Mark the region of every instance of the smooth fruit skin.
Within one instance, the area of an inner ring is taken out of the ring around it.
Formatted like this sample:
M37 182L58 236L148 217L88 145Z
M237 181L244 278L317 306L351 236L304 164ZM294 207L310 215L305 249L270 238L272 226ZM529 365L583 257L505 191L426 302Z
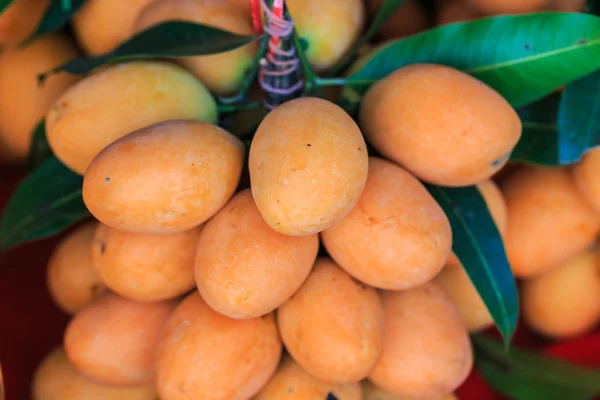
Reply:
M591 251L585 251L563 265L543 275L524 281L522 287L522 299L524 320L532 329L546 336L556 339L565 339L584 334L594 328L600 320L600 264L597 253Z
M481 18L483 15L467 1L463 0L442 0L440 5L437 17L438 25L443 25L452 23L472 21Z
M114 65L101 70L77 83L58 98L46 115L46 128L49 145L56 156L68 167L77 173L83 175L89 164L96 155L112 142L138 129L163 121L175 119L195 119L215 123L217 119L216 103L206 88L192 75L180 67L166 62L148 61L141 61Z
M369 172L366 186L357 204L350 213L330 228L321 233L321 239L331 257L348 273L366 284L379 288L393 290L407 289L421 285L431 280L443 267L450 253L452 242L452 235L449 222L444 212L422 184L406 170L392 163L372 156L369 160Z
M223 400L240 400L252 398L268 381L274 373L280 360L282 348L274 318L272 314L260 318L241 320L230 319L212 310L202 299L198 293L193 293L182 302L169 319L162 334L162 338L156 353L156 386L161 400L193 400L200 399Z
M145 235L126 232L115 229L103 224L99 224L94 233L91 249L93 263L103 282L113 291L124 297L139 301L153 302L174 298L191 290L194 286L194 278L193 269L196 246L203 227L197 227L190 230L168 235Z
M362 392L359 383L336 384L319 380L304 370L288 356L284 356L284 358L275 374L264 388L255 396L253 400L316 400L326 399L330 393L338 400L362 400Z
M139 15L142 11L152 0L88 0L77 13L73 16L73 29L79 43L88 55L99 55L107 53L115 49L119 45L131 37L134 25Z
M294 23L299 36L308 42L306 54L312 66L318 71L324 71L331 67L350 49L361 33L365 22L365 8L362 0L287 0L286 4Z
M415 399L414 397L410 397L400 396L373 385L373 383L368 380L361 381L361 385L363 392L363 400L458 400L458 398L453 394L423 398Z
M505 164L521 135L521 121L509 103L491 88L480 81L462 72L446 66L431 64L414 64L399 69L370 88L362 101L359 118L365 138L385 157L402 165L422 180L442 186L465 186L472 185L489 178Z
M243 10L226 0L155 0L145 8L136 22L135 31L139 32L157 24L172 20L179 20L205 24L241 35L250 36L254 35L251 21ZM180 64L193 73L212 91L220 95L231 95L241 86L248 68L251 66L256 50L256 43L251 43L240 48L216 55L194 57L181 59Z
M197 246L195 265L196 282L200 293L209 306L218 312L231 318L255 318L272 312L292 296L307 278L316 259L319 246L318 235L300 236L292 236L284 235L273 230L264 222L254 202L250 190L246 189L236 195L208 222Z
M76 371L69 361L62 346L51 351L42 361L35 373L32 385L32 394L33 400L156 400L156 394L151 385L138 387L127 388L102 385L88 379Z
M418 0L406 0L388 19L380 28L376 36L382 40L397 39L415 34L425 30L429 27L429 21L425 10ZM379 9L385 0L365 0L368 13L371 21L374 19Z
M528 166L521 168L503 181L501 186L508 208L508 228L504 240L507 256L514 274L518 277L525 278L541 274L568 261L593 243L600 230L600 220L598 216L579 193L569 170L562 168L553 168Z
M51 256L47 268L46 276L48 289L53 301L61 310L68 314L74 314L81 310L105 291L106 288L94 267L90 248L98 222L94 221L78 227L58 243Z
M278 309L277 316L280 333L285 347L295 361L313 376L326 382L341 383L356 382L366 377L381 355L383 343L384 315L381 300L376 290L356 281L328 258L319 258L315 264L313 271L302 287L285 303Z
M118 140L106 148L95 158L86 172L83 183L83 199L90 212L103 223L116 229L139 234L167 234L185 231L200 225L215 214L232 196L239 182L244 158L244 147L240 140L218 126L203 122L190 120L171 120L141 129Z
M111 293L107 293L78 313L67 326L64 337L64 345L68 358L79 372L100 383L118 386L133 386L149 384L153 379L153 357L164 324L175 306L175 302L142 303L127 299Z
M253 139L249 155L249 165L252 193L259 211L269 226L279 232L290 235L310 235L328 228L348 213L356 203L365 185L368 169L368 156L365 142L358 127L347 113L337 105L322 99L306 97L289 101L270 112L261 123Z
M488 15L511 14L531 13L541 11L550 0L466 0L481 12Z
M394 292L385 292L382 296L385 315L384 343L382 356L373 370L369 373L369 378L375 385L398 395L420 397L442 396L451 393L462 384L470 372L473 364L473 355L468 333L451 301L440 287L433 283L429 283L414 289Z
M11 5L6 8L0 15L0 49L12 47L18 45L33 34L46 9L50 2L49 0L14 0Z
M24 163L30 148L32 135L35 128L58 97L78 80L76 76L65 73L60 73L49 77L42 85L38 84L37 76L77 56L77 49L70 39L62 34L49 34L43 36L24 48L10 48L0 53L0 163Z
M545 10L553 11L568 12L582 12L586 3L586 0L550 0L548 4L546 5Z
M582 160L573 167L573 174L577 187L582 195L593 208L600 214L600 181L598 177L600 173L600 148L596 148L585 154Z

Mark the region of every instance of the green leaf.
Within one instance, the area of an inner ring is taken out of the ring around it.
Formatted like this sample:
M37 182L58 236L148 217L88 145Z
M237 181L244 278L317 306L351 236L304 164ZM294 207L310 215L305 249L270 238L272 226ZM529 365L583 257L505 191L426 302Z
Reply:
M75 74L85 74L103 65L132 60L152 58L173 58L208 55L226 52L248 44L261 38L262 35L254 36L242 36L210 26L190 22L176 21L170 21L149 28L123 43L111 52L101 56L85 58L76 58L39 76L42 81L50 74L60 71L64 71Z
M515 330L518 318L519 308L518 294L515 281L506 256L502 240L485 202L479 191L475 186L459 188L446 188L430 185L425 186L440 205L449 219L453 235L453 251L463 265L468 275L488 309L505 341L507 347Z
M45 120L42 120L36 127L33 134L29 152L28 157L28 164L31 170L37 167L43 162L52 156L52 152L49 146L46 135L45 126Z
M68 23L71 18L84 4L87 0L73 0L65 4L65 0L54 0L45 13L32 36L24 43L26 44L30 43L44 34L50 32L56 31L63 28Z
M350 76L354 90L363 93L374 83L401 67L415 63L435 63L448 65L467 72L494 88L515 107L526 105L544 97L563 85L600 69L600 18L589 14L545 12L534 14L491 17L463 23L445 25L386 45L362 62L360 67Z
M63 230L90 215L85 206L82 197L82 177L72 172L58 161L54 156L43 163L24 180L20 184L10 199L0 221L0 250L4 251L19 244L51 236Z
M14 0L0 0L0 14L6 10L4 9L6 9L12 4Z
M482 334L478 334L473 337L477 368L487 382L500 392L511 398L521 400L582 400L591 399L600 394L600 369L590 369L577 366L546 356L513 347L510 351L505 351L500 343Z

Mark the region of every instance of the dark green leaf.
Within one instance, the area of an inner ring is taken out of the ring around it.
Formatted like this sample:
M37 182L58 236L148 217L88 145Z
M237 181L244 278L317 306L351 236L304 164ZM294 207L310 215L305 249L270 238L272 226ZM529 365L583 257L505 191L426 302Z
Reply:
M51 236L65 229L75 223L89 216L82 198L82 177L72 172L58 161L54 156L43 163L24 180L20 184L12 196L3 214L0 223L0 247L3 251L22 243Z
M469 22L445 25L420 34L396 41L384 46L362 62L360 67L350 76L354 90L364 93L372 84L399 68L408 64L428 62L448 65L465 71L493 87L515 107L526 105L546 96L564 84L587 75L600 68L600 18L589 14L545 12L536 14L491 17Z
M0 0L0 14L6 10L4 9L6 9L12 4L14 0Z
M139 59L154 58L174 58L215 54L233 50L259 39L262 36L242 36L213 27L196 23L179 21L171 21L150 27L119 46L113 51L107 54L96 57L74 59L40 76L41 81L49 74L60 71L65 71L75 74L85 74L100 66L107 64Z
M440 205L449 219L453 235L453 251L463 265L468 275L488 309L505 341L505 345L509 344L517 324L519 310L516 284L506 257L502 239L488 210L485 202L478 189L474 186L459 188L444 188L431 185L426 185L429 191Z
M28 164L31 169L38 167L42 162L46 160L52 156L52 152L49 146L46 135L45 126L45 120L42 120L37 126L34 131L28 157Z
M505 351L501 344L482 334L473 336L473 340L476 357L476 366L485 379L489 383L500 392L511 398L521 400L582 400L591 399L600 394L600 369L590 369L577 366L549 357L513 347L509 352Z
M31 42L38 38L45 33L52 32L63 28L86 1L87 0L73 0L66 4L65 5L65 0L54 0L45 13L32 36L27 40L26 44Z

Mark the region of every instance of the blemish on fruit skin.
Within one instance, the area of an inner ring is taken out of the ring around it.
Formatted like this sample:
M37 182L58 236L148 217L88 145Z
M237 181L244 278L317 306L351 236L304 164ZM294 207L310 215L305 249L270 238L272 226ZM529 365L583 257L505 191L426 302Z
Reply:
M105 182L108 182L106 183L110 182L110 177L106 177L105 180Z

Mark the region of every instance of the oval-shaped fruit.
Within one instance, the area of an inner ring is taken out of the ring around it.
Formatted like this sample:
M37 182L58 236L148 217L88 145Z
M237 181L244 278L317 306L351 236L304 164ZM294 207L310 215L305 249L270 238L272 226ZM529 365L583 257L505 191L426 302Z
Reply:
M297 364L289 357L286 356L275 374L268 383L253 400L302 400L331 399L331 396L338 400L362 400L362 394L360 385L354 382L343 384L335 384L319 380L308 373Z
M314 0L288 0L286 4L292 17L299 36L308 42L306 54L310 63L316 70L323 71L333 66L350 49L361 33L365 22L365 8L362 0L330 0L326 1Z
M385 157L402 165L424 181L444 186L468 186L489 178L505 164L521 135L521 121L511 105L489 86L465 73L446 66L431 64L414 64L397 70L371 87L363 99L360 110L360 123L367 140Z
M98 382L110 385L131 386L151 383L153 378L153 356L160 337L161 331L167 318L175 306L174 302L143 303L123 298L108 292L78 313L67 326L64 337L65 350L69 359L79 372Z
M301 98L286 102L269 113L261 123L252 142L249 157L249 164L252 192L258 208L266 222L276 231L290 235L306 235L316 233L328 228L349 212L356 203L365 185L368 168L368 156L365 142L359 129L349 115L338 106L328 101L316 98Z
M396 39L412 35L420 32L428 28L429 22L426 11L420 2L416 0L406 0L386 21L379 29L377 33L377 37L383 40ZM366 0L367 10L372 21L381 7L385 0Z
M73 29L79 43L88 54L93 55L99 55L110 52L132 35L134 25L139 15L145 7L154 0L88 0L74 16L72 20L73 24Z
M26 47L9 49L3 51L0 55L0 162L19 163L25 160L30 149L32 135L36 126L42 119L55 100L70 86L78 80L76 76L65 73L61 73L48 77L43 85L39 85L37 79L38 75L77 56L77 51L75 46L69 38L61 34L50 34L42 37Z
M106 148L95 158L86 172L83 184L83 198L88 209L98 220L115 229L144 234L164 234L184 231L200 225L217 212L232 196L238 184L244 159L244 147L240 140L219 127L205 122L186 120L172 120L143 128L118 140Z
M196 282L200 293L209 306L218 312L231 318L254 318L270 313L291 297L307 278L317 256L319 245L318 235L302 236L288 236L275 232L263 220L254 202L250 190L244 190L233 197L207 224L198 244L195 265Z
M600 218L578 192L574 181L568 169L527 166L520 169L503 181L502 186L508 209L508 228L504 240L507 256L514 274L519 277L531 277L549 270L566 262L592 244L600 230Z
M82 80L63 94L54 104L46 115L46 128L49 145L57 157L69 168L82 175L94 157L112 142L138 129L163 121L175 119L195 119L211 122L217 121L216 103L204 86L189 73L183 69L167 62L143 61L110 66Z
M542 10L549 0L466 0L481 12L488 15L513 14L533 13ZM570 0L575 1L577 0Z
M418 397L427 397L442 396L452 392L462 384L469 374L473 364L473 356L468 333L452 303L443 290L432 282L407 291L387 292L383 294L385 321L383 354L373 370L369 373L369 378L375 385L398 395Z
M522 291L523 317L527 324L536 331L544 335L558 339L564 339L584 334L594 328L600 320L600 263L595 253L591 251L586 251L563 265L545 274L523 282Z
M187 292L194 287L194 278L193 269L197 243L202 229L198 227L190 230L168 235L144 235L126 232L115 229L100 223L94 234L91 253L94 264L103 282L113 291L124 297L140 301L157 301L174 298Z
M243 10L225 0L156 0L146 7L137 20L135 30L139 32L152 26L172 20L180 20L209 25L240 35L250 36L254 34L251 21ZM215 55L184 58L179 61L184 67L191 71L212 91L221 95L233 94L241 85L246 75L247 69L251 66L256 50L256 45L252 43L240 48Z
M0 48L12 47L19 44L33 34L50 1L48 0L13 0L9 6L0 14Z
M600 148L596 148L586 153L581 161L573 167L573 173L576 185L580 192L590 205L592 205L597 212L600 213L600 179L597 178L600 174Z
M412 397L409 398L404 396L397 395L384 389L377 387L371 382L368 380L364 380L360 383L363 391L363 400L418 400ZM456 396L452 394L438 396L423 398L419 398L419 400L459 400Z
M48 291L55 304L63 311L68 314L75 314L86 306L105 291L105 286L94 266L90 249L96 228L98 224L94 221L78 227L58 243L49 260L46 272Z
M380 288L394 290L406 289L424 284L433 278L442 268L450 253L452 242L452 235L449 222L442 209L420 182L403 168L382 159L371 157L369 161L369 169L367 183L358 203L350 213L332 227L321 233L322 242L333 259L347 272L364 283Z
M356 382L366 377L382 353L384 316L380 298L377 292L352 278L329 259L321 258L316 262L312 272L302 287L295 293L293 297L280 307L277 314L280 333L285 347L295 361L313 376L324 381L338 383Z
M282 348L273 314L259 318L240 320L231 319L215 312L204 302L198 293L192 293L178 307L167 322L156 355L156 386L161 400L193 400L200 399L223 400L252 398L267 382L275 371L279 362Z
M75 370L69 361L63 348L59 347L48 354L37 368L33 378L32 389L33 400L155 400L157 396L151 385L127 388L102 385L84 377Z

